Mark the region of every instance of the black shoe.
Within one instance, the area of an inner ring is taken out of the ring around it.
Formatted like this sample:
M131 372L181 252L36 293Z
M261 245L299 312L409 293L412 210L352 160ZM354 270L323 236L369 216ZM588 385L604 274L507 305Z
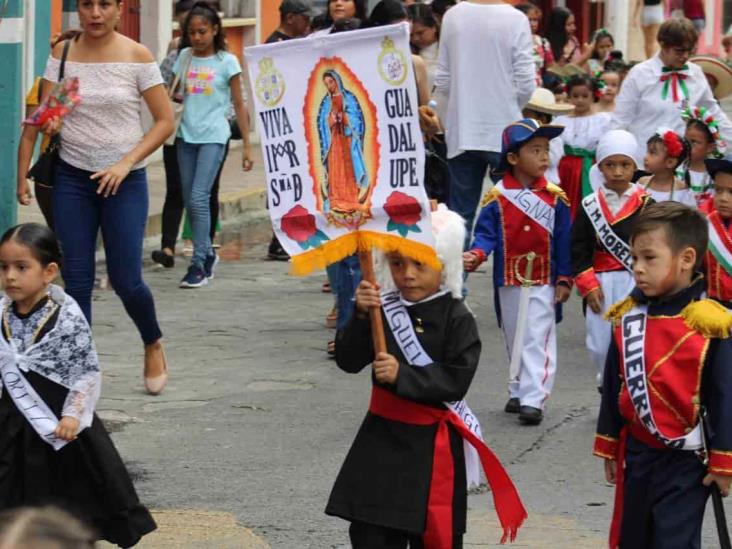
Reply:
M519 413L519 419L521 423L528 425L536 425L540 424L543 418L543 413L541 409L536 408L528 406L521 406Z
M267 259L271 260L282 261L288 261L290 258L289 254L284 250L280 243L274 234L269 246L267 255Z
M169 269L174 267L175 260L173 256L167 254L161 250L154 250L151 255L153 261L157 264Z
M516 414L520 412L521 407L520 404L520 400L517 398L510 398L505 405L504 412L512 414Z

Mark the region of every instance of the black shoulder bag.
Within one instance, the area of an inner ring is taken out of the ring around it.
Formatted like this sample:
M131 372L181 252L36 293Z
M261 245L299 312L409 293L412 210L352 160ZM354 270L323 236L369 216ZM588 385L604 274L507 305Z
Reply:
M61 143L60 132L51 137L48 146L39 156L36 162L28 172L27 177L36 183L48 187L52 187L54 183L54 172L59 154ZM64 45L58 76L58 82L63 81L65 70L65 65L70 45L70 40L67 40Z

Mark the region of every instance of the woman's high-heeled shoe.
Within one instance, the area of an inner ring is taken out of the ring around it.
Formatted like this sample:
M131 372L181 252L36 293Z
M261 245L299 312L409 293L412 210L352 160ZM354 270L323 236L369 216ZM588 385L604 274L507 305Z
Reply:
M168 371L167 358L161 343L157 342L145 347L145 357L144 384L147 392L152 395L158 395L162 393L168 381ZM159 347L159 350L163 363L162 373L154 377L148 376L148 372L150 369L150 365L153 359L151 355L155 352L155 347Z

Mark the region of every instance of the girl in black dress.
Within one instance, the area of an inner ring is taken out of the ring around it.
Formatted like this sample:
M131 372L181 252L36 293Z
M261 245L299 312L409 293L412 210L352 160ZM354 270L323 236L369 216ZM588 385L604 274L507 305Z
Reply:
M142 537L157 527L147 509L141 505L126 469L103 425L94 412L100 394L101 380L97 355L89 326L77 303L60 288L51 284L58 274L62 258L58 241L47 227L36 224L23 224L9 230L0 240L0 275L5 293L0 300L2 320L0 339L0 510L23 506L56 505L74 514L96 529L99 539L105 539L122 547L133 547Z

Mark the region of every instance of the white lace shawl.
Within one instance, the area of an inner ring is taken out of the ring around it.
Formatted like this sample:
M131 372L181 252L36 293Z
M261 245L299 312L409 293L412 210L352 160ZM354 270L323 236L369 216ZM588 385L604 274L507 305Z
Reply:
M5 361L13 361L22 372L32 371L70 390L62 409L62 416L70 416L80 421L80 431L91 426L95 409L101 393L101 376L97 354L90 328L78 304L59 287L52 284L49 293L50 300L60 306L57 323L41 340L21 349L12 336L8 342L0 335L0 369ZM0 300L0 310L4 316L11 305L11 301L4 294ZM0 379L0 394L2 394L2 383ZM11 318L11 330L14 323ZM13 318L12 311L8 316Z

